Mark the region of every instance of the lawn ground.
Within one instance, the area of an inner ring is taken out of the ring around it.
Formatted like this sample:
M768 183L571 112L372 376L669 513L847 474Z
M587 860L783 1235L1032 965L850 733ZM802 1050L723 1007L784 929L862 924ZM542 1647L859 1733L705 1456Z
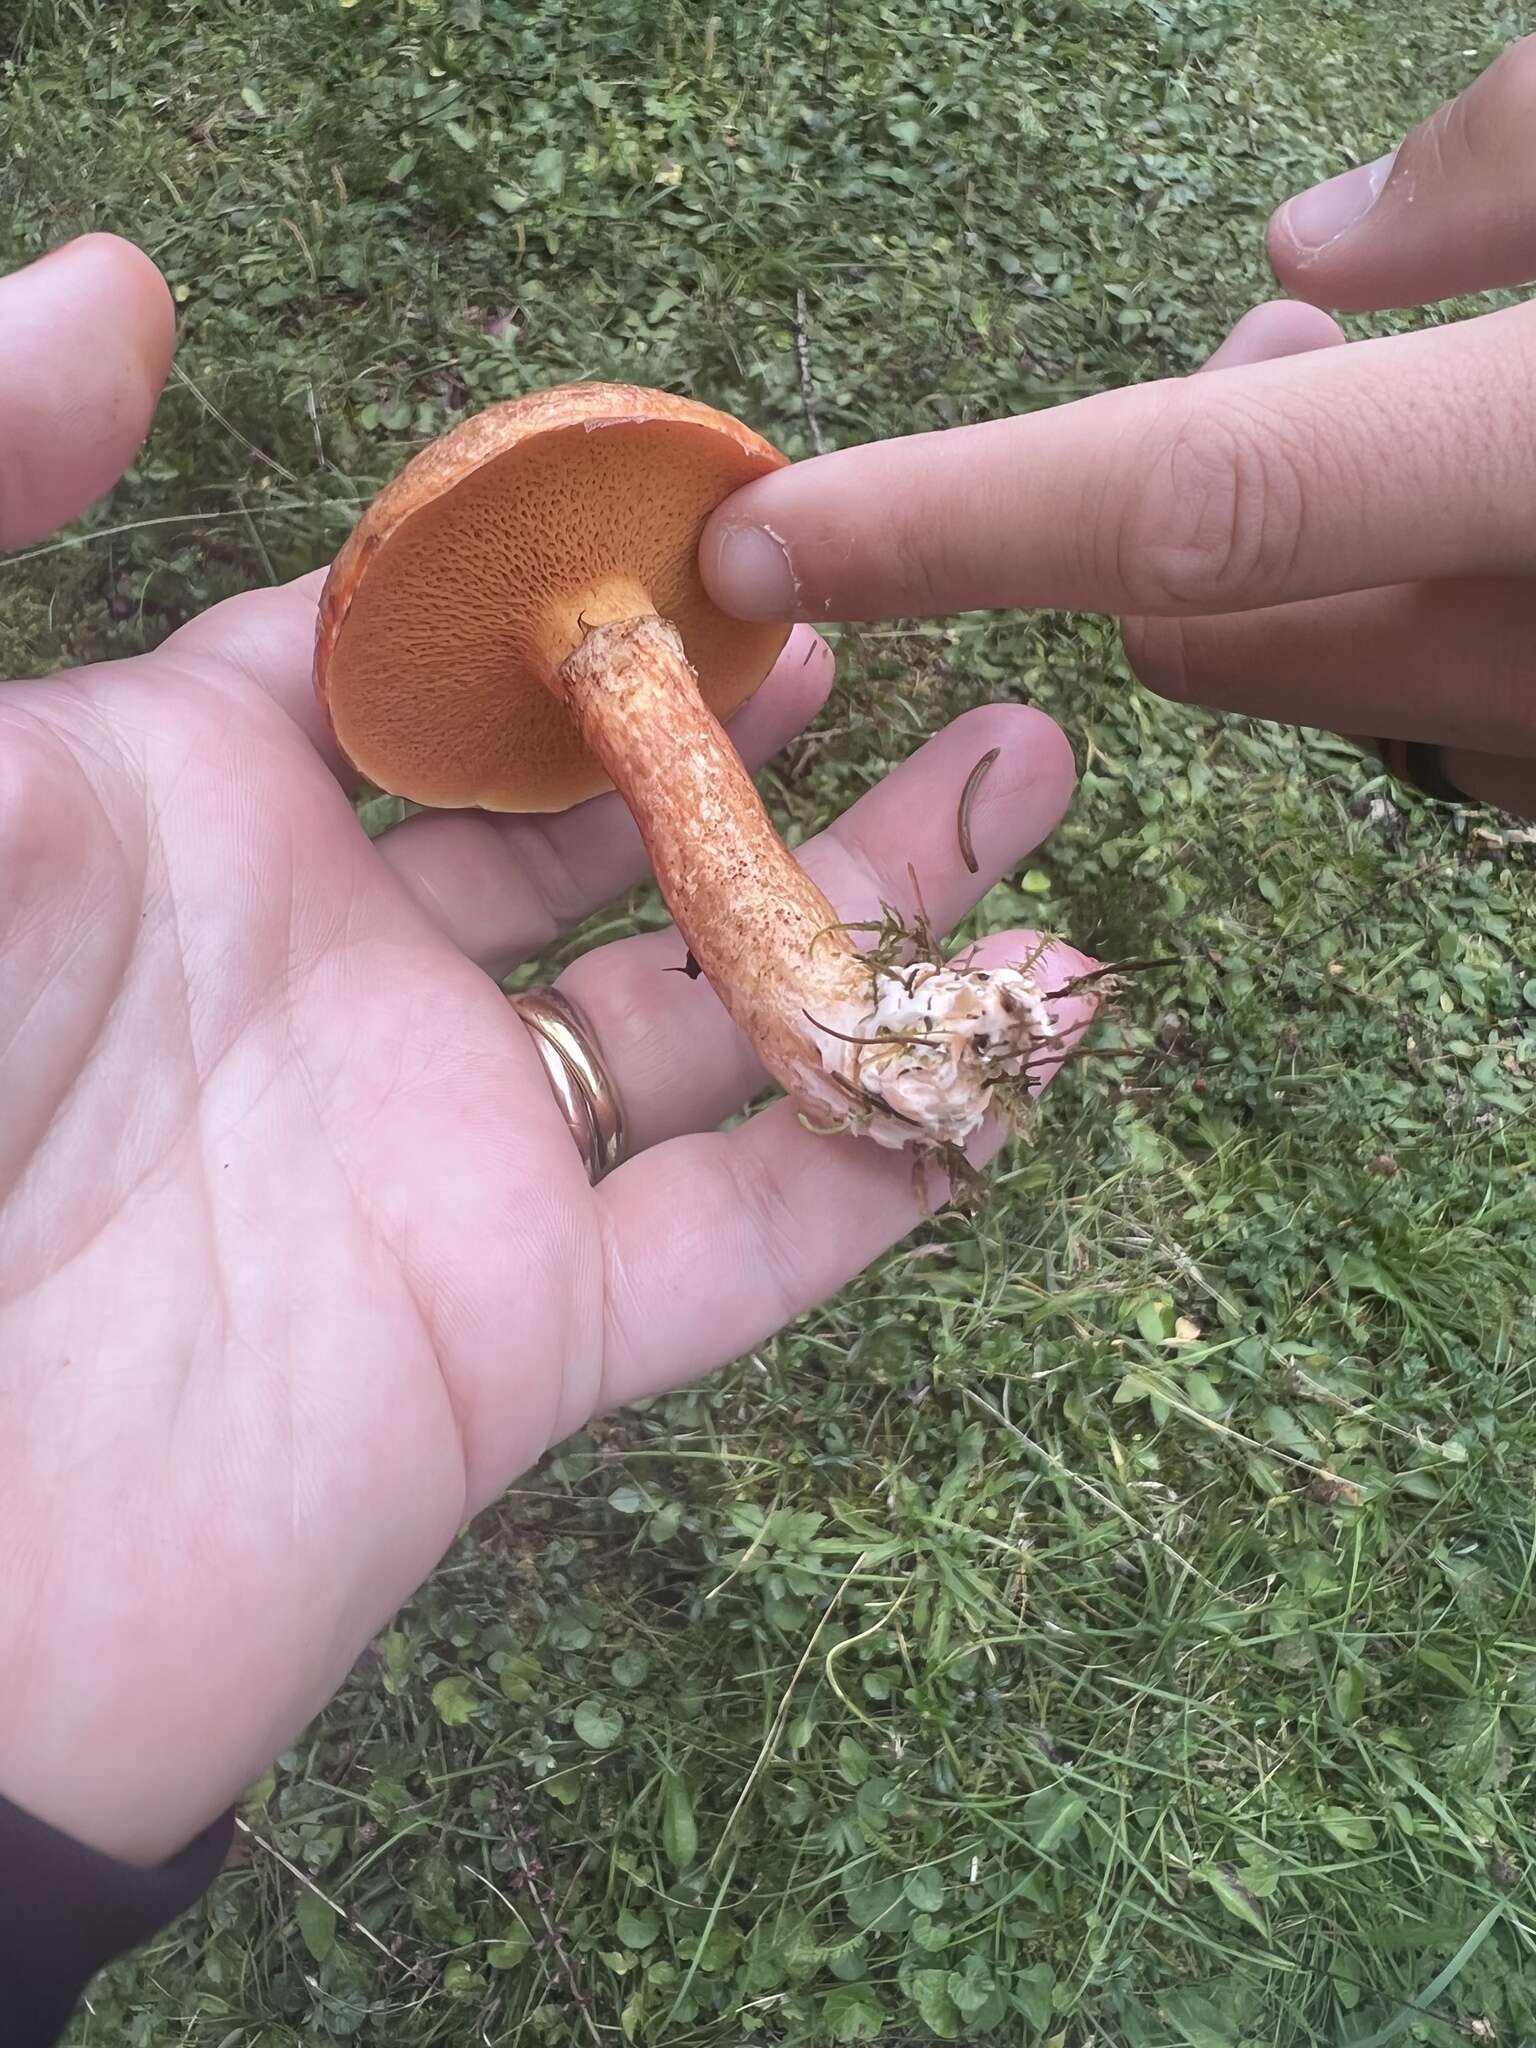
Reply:
M75 2048L288 2048L338 2035L385 2047L996 2040L1068 2048L1281 2048L1536 2039L1533 1227L1536 839L1482 815L1400 805L1340 743L1165 708L1131 686L1103 621L1011 616L847 632L829 713L764 779L774 810L799 834L830 817L946 718L982 697L1028 695L1063 720L1084 766L1078 807L1052 844L984 905L984 923L1042 922L1108 954L1179 954L1098 1036L1128 1057L1078 1068L978 1219L945 1221L713 1385L616 1419L567 1445L476 1527L246 1807L237 1865L203 1907L94 1990ZM722 9L621 0L11 0L0 16L0 257L13 262L89 225L132 234L161 262L183 307L180 366L146 455L109 503L63 540L0 569L0 673L143 647L214 596L323 561L376 485L464 408L582 374L691 389L808 453L799 306L817 427L829 444L1026 408L1195 365L1265 286L1261 223L1287 190L1391 141L1530 20L1501 0L751 0ZM599 927L656 921L642 894Z

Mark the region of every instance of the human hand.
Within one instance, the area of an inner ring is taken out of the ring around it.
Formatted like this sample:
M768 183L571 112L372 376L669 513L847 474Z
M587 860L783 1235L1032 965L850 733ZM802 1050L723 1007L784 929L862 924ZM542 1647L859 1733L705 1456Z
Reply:
M863 618L1021 604L1119 612L1135 671L1161 694L1224 709L1441 749L1443 773L1459 791L1536 814L1536 303L1401 337L1350 344L1324 311L1405 306L1536 279L1536 37L1514 45L1468 92L1417 129L1396 154L1288 202L1271 223L1270 253L1282 283L1303 301L1256 309L1199 377L1105 393L1037 415L836 452L755 483L721 508L705 538L704 573L717 602L748 617Z
M683 977L675 935L631 937L585 954L561 982L591 1024L625 1104L637 1155L593 1189L529 1038L494 979L641 876L639 837L614 796L548 821L424 813L371 843L358 826L312 695L317 577L222 604L147 656L0 688L0 1643L0 1791L53 1825L132 1862L162 1859L221 1811L321 1706L370 1636L427 1575L461 1525L551 1445L604 1407L660 1391L750 1349L906 1232L919 1213L910 1162L863 1142L813 1136L781 1102L725 1134L712 1128L760 1091L764 1078L706 986ZM78 509L132 456L170 358L171 308L153 267L125 245L98 236L0 286L0 504L11 545ZM959 719L805 850L805 861L851 919L910 903L912 863L936 924L950 925L1054 825L1071 795L1071 751L1040 713L994 706ZM760 763L815 714L831 682L828 650L803 631L732 729L743 754ZM978 754L1001 750L973 805L974 875L955 842L956 798ZM1042 972L1063 983L1088 963L1056 947ZM990 939L985 956L1018 958L1018 934Z

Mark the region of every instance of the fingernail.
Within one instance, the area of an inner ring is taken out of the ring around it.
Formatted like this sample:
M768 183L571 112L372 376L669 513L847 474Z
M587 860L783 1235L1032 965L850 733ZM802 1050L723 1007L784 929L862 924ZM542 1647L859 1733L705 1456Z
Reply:
M729 528L718 543L711 586L716 599L727 610L745 619L778 621L792 617L796 611L797 585L785 547L767 529L751 526Z
M1317 253L1363 220L1378 199L1396 160L1395 151L1306 190L1292 198L1282 210L1281 226L1298 251L1308 255Z

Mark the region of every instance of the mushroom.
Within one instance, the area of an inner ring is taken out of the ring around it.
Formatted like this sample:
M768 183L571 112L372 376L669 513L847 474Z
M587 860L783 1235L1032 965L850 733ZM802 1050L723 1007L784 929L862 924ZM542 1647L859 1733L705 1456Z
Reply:
M721 724L765 678L788 638L788 626L740 623L713 605L700 581L696 548L708 514L740 486L783 465L784 457L742 424L697 402L629 386L582 385L527 396L475 415L423 450L367 509L333 565L320 603L315 684L339 745L356 769L383 790L430 806L554 812L614 786L633 812L662 893L697 965L774 1076L818 1125L868 1134L886 1146L953 1150L979 1126L997 1090L1010 1096L1057 1032L1045 997L1025 968L965 972L934 957L903 964L859 949L828 900L784 846Z

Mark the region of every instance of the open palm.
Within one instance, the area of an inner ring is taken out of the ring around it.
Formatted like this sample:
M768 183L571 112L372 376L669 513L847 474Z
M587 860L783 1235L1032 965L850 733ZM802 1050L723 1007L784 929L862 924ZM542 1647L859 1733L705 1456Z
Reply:
M359 828L309 691L317 578L222 605L145 657L0 690L0 1642L0 1790L59 1826L135 1861L165 1856L223 1807L321 1705L366 1640L430 1570L465 1519L599 1406L652 1392L736 1355L843 1281L913 1222L910 1167L866 1144L813 1136L781 1102L726 1134L713 1128L761 1088L762 1076L705 984L661 971L682 961L674 934L630 938L585 955L562 983L589 1018L625 1103L636 1155L594 1191L524 1030L494 979L641 875L640 842L615 797L546 822L424 813L372 843ZM849 917L910 900L910 862L936 921L948 924L1054 825L1071 789L1070 755L1054 726L1026 708L996 707L968 714L846 815L805 857ZM814 714L831 680L827 650L803 630L734 729L748 759L763 759ZM39 268L89 296L91 266L144 306L143 387L113 387L129 451L157 386L153 273L121 245L94 242ZM974 876L955 844L955 796L981 752L1002 749L973 809ZM52 519L105 482L63 451L63 501L42 494ZM30 423L17 412L7 475L27 480ZM36 529L10 497L0 540Z

